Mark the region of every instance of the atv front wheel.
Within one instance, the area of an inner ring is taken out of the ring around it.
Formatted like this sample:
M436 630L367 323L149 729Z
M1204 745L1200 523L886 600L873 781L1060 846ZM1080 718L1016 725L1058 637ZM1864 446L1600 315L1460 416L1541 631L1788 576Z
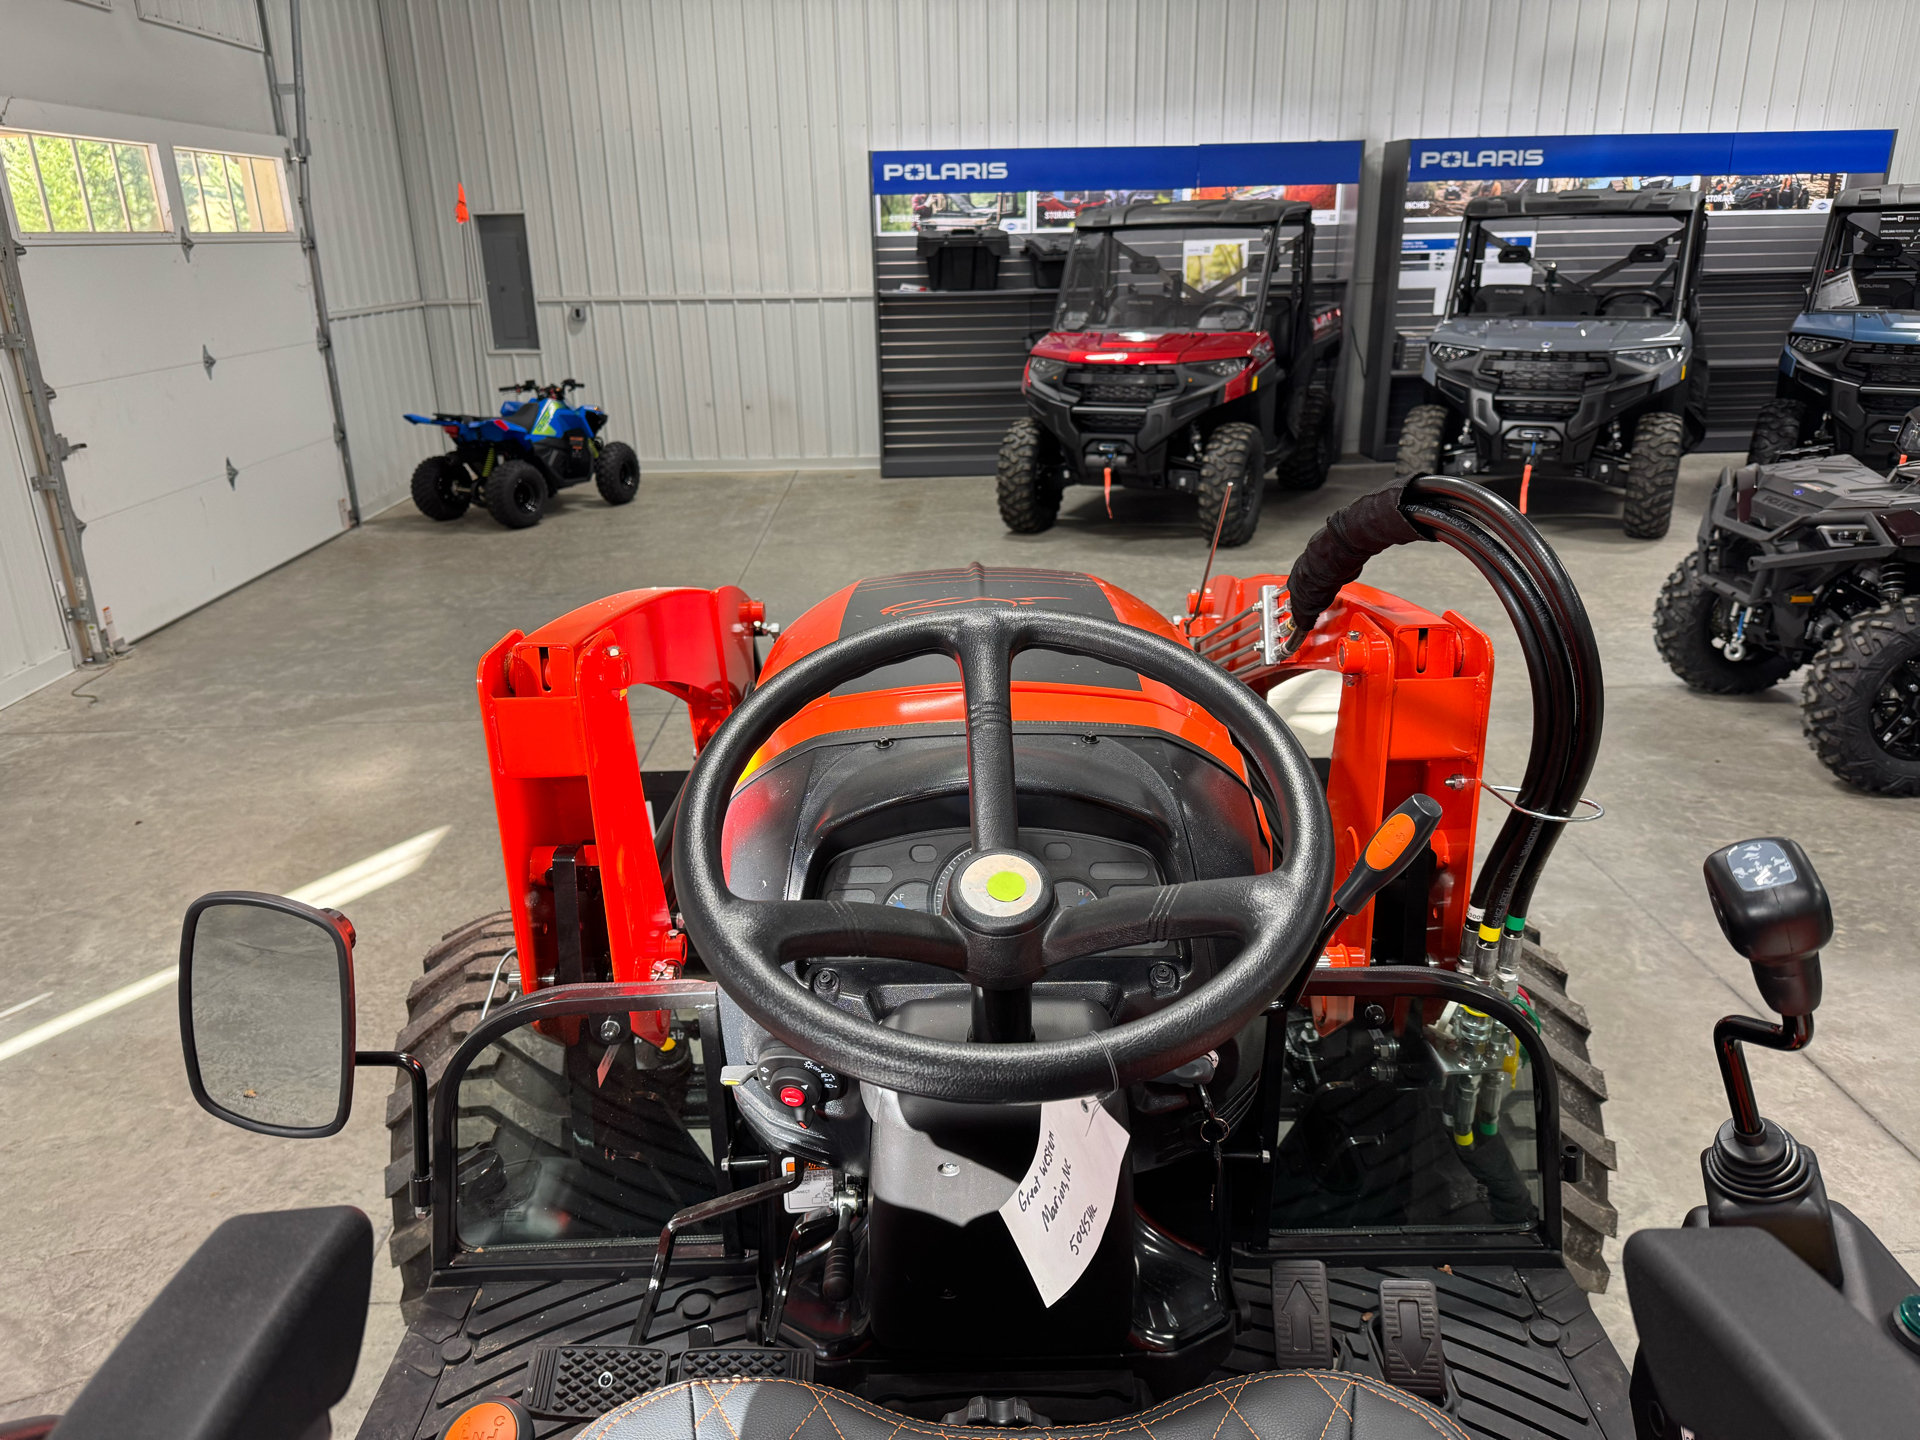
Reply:
M1010 426L998 454L996 495L1000 515L1007 529L1017 534L1036 534L1051 528L1056 521L1062 497L1061 486L1042 474L1047 437L1033 417L1022 417Z
M632 448L622 442L612 442L605 446L594 464L594 474L597 488L607 504L616 506L630 503L637 494L641 477L639 462Z
M1690 688L1714 694L1745 694L1764 690L1789 675L1796 666L1792 660L1757 644L1736 644L1738 659L1730 657L1726 648L1740 632L1737 604L1707 584L1699 550L1685 557L1664 583L1653 614L1654 641L1663 659Z
M1818 759L1845 783L1869 793L1898 796L1917 795L1917 742L1921 728L1918 658L1921 654L1921 604L1913 596L1860 614L1848 620L1815 657L1804 691L1802 727Z
M456 483L464 477L464 467L453 456L444 454L423 459L412 473L410 489L413 501L420 512L432 521L443 522L459 519L469 509L470 499L454 490Z
M485 483L484 497L488 510L495 520L507 528L518 529L528 528L538 524L544 513L547 496L547 486L544 478L531 464L516 460L506 460L497 464Z
M1626 473L1626 494L1623 519L1623 535L1635 539L1659 539L1669 530L1681 456L1685 447L1684 419L1678 415L1662 412L1644 415L1636 425Z
M1450 413L1446 407L1438 405L1420 405L1411 410L1403 421L1394 470L1395 478L1434 473L1439 466L1440 450L1450 422Z
M1197 517L1201 533L1211 541L1219 524L1219 545L1223 548L1239 547L1252 538L1258 526L1265 483L1263 443L1259 430L1252 424L1233 422L1215 428L1204 453ZM1228 509L1223 523L1222 510L1224 501Z
M1325 483L1338 450L1339 438L1336 432L1338 420L1330 393L1320 385L1308 389L1300 419L1300 431L1296 447L1282 461L1276 475L1282 489L1305 491L1318 489Z
M1751 435L1747 458L1748 464L1768 464L1778 460L1781 451L1800 445L1806 419L1806 407L1802 402L1792 399L1775 399L1763 405L1757 415Z

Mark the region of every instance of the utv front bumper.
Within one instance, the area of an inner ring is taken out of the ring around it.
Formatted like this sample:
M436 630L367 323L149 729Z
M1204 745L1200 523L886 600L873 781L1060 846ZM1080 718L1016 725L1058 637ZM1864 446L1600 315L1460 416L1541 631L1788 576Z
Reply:
M1058 443L1070 483L1100 484L1110 470L1114 483L1137 487L1169 487L1186 491L1198 489L1203 438L1194 427L1205 417L1208 428L1224 419L1262 420L1262 405L1271 407L1278 368L1272 364L1229 378L1190 365L1073 367L1056 383L1031 382L1024 391L1029 410Z
M1849 343L1819 356L1798 355L1791 347L1783 347L1777 391L1779 398L1800 400L1816 414L1826 413L1830 419L1835 453L1850 454L1876 470L1894 462L1898 432L1907 413L1921 403L1921 344L1895 342Z
M1605 426L1667 391L1677 403L1689 356L1685 346L1671 346L1672 356L1656 364L1641 364L1610 351L1569 351L1477 350L1448 365L1438 364L1431 350L1424 359L1423 377L1432 393L1466 417L1481 438L1480 455L1490 469L1516 468L1528 462L1584 466L1591 458Z

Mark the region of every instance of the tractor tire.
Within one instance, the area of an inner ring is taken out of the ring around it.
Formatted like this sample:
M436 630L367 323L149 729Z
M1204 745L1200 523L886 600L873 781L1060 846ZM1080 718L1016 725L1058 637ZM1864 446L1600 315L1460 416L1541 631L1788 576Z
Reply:
M634 499L640 486L641 474L638 459L631 447L621 442L612 442L605 446L594 464L594 475L597 488L605 501L612 506L625 505Z
M1770 464L1777 460L1781 451L1800 445L1807 417L1806 407L1802 402L1792 399L1775 399L1761 406L1754 424L1747 456L1748 464Z
M422 976L410 987L407 999L408 1019L396 1037L395 1049L418 1056L427 1070L431 1094L436 1094L449 1059L473 1029L492 992L496 1007L512 997L507 971L499 969L502 956L515 945L510 913L502 912L480 918L449 933L424 956ZM431 1269L431 1219L415 1217L409 1194L409 1159L412 1153L411 1085L405 1072L398 1072L387 1110L391 1160L385 1180L392 1204L393 1227L389 1246L391 1261L401 1273L403 1302L413 1301L425 1292Z
M1300 432L1296 446L1281 462L1277 472L1278 483L1283 489L1297 491L1317 490L1325 483L1339 448L1338 421L1332 395L1324 388L1317 385L1308 390L1300 418Z
M1636 425L1627 468L1623 523L1623 535L1633 539L1658 539L1666 535L1670 524L1681 457L1685 447L1685 430L1683 416L1662 412L1643 415Z
M522 460L499 461L485 482L484 497L489 512L497 522L510 529L525 529L538 524L544 514L548 493L545 478L532 466Z
M1198 498L1197 519L1202 535L1212 542L1218 523L1220 548L1238 547L1251 540L1258 527L1265 485L1264 449L1260 431L1252 424L1232 422L1216 427L1205 449ZM1221 514L1224 501L1228 505L1224 522ZM1233 488L1231 499L1228 494L1230 484Z
M1583 1157L1583 1177L1578 1183L1561 1179L1555 1158L1540 1158L1544 1184L1561 1185L1565 1266L1583 1290L1597 1293L1607 1290L1610 1272L1602 1251L1603 1238L1616 1235L1618 1217L1608 1198L1608 1173L1618 1168L1615 1144L1606 1136L1600 1110L1608 1095L1604 1074L1590 1060L1588 1043L1591 1027L1583 1007L1567 998L1567 969L1541 945L1537 933L1529 930L1520 946L1520 981L1541 1021L1541 1034L1556 1070L1562 1143L1576 1145Z
M1795 669L1795 662L1777 652L1758 650L1740 660L1731 660L1713 641L1730 639L1732 602L1706 584L1701 553L1697 551L1686 556L1664 583L1652 617L1655 646L1669 666L1691 689L1716 694L1744 694L1762 691L1782 680Z
M1035 419L1023 416L1010 426L999 452L996 475L996 495L1000 516L1008 530L1017 534L1038 534L1055 525L1062 497L1062 488L1044 477L1042 469L1047 437Z
M413 472L410 485L412 498L418 510L429 519L439 522L457 520L469 510L470 500L454 491L454 485L465 469L452 455L439 455L422 460Z
M1438 467L1441 447L1450 424L1451 414L1446 407L1438 405L1420 405L1411 410L1403 422L1395 463L1395 478L1434 473Z
M1847 784L1867 793L1895 796L1917 795L1918 678L1917 661L1921 648L1921 602L1912 596L1851 617L1813 659L1803 698L1803 730L1818 759Z

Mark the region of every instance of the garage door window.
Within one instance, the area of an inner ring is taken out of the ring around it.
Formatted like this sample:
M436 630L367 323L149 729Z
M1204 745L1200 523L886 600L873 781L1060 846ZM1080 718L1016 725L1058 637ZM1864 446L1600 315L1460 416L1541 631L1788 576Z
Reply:
M190 229L194 234L287 233L289 228L279 163L272 158L176 148L174 152Z
M18 228L26 234L82 233L119 234L165 232L168 228L161 188L156 182L155 147L139 143L0 129L0 159Z

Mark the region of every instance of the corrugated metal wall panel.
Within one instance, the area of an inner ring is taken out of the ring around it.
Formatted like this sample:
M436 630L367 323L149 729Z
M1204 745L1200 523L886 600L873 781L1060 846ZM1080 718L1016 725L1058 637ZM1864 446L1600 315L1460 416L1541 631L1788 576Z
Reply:
M257 8L252 0L135 0L135 9L140 19L251 49L262 48Z
M880 449L866 157L869 147L1094 145L1365 138L1371 159L1396 135L1898 127L1895 178L1916 179L1914 55L1921 41L1911 0L1307 0L577 0L562 5L506 0L333 0L309 7L312 66L355 65L368 86L366 15L382 17L412 246L382 220L393 187L363 184L329 195L343 241L322 240L329 279L364 305L388 303L388 259L334 257L346 245L419 259L419 321L439 406L491 406L494 387L532 372L581 375L649 464L874 464ZM493 354L473 304L478 268L451 215L458 182L475 210L526 212L544 349L538 354ZM339 77L340 116L381 107Z

